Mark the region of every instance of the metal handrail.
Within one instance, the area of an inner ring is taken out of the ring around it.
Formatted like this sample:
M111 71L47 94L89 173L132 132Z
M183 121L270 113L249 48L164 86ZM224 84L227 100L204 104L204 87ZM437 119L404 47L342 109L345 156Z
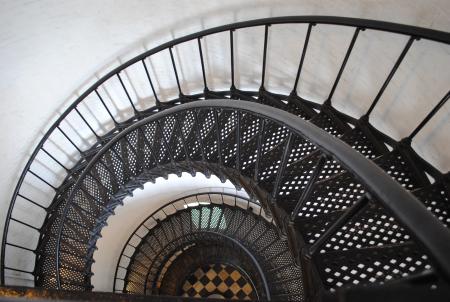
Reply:
M41 150L47 153L43 148L45 143L53 132L58 129L60 130L59 126L71 112L76 111L79 104L88 96L97 91L98 88L109 79L115 76L119 76L119 73L135 63L143 61L148 76L147 69L143 60L157 53L171 48L181 43L201 38L216 33L230 31L231 35L234 30L251 27L293 23L314 25L317 24L324 24L346 26L364 29L370 29L400 34L409 36L414 39L425 39L443 43L450 44L450 34L445 32L394 23L352 18L325 16L290 16L286 17L280 17L268 18L234 23L205 30L170 41L143 53L128 61L106 74L90 87L74 102L64 111L43 136L32 153L21 174L12 196L6 219L4 226L1 251L0 268L0 284L4 284L5 274L5 250L7 243L8 232L13 210L23 182L26 175L30 172L30 168L36 157ZM158 105L152 108L162 109L156 94L154 94ZM449 99L445 97L445 102ZM139 113L136 109L134 113ZM153 84L150 82L153 90Z
M243 196L240 196L235 194L217 191L208 192L196 193L185 195L174 200L161 206L155 210L140 223L131 234L128 238L121 251L119 259L116 268L113 285L113 292L117 291L116 290L116 283L119 266L121 259L124 254L125 250L128 246L133 246L128 243L133 237L142 226L153 217L162 211L167 217L173 214L167 215L164 211L164 209L182 200L193 197L197 197L207 195L207 196L212 195L216 195L227 196L231 197L238 198L248 203L248 205L252 204L255 206L260 207L260 216L262 210L261 205Z
M76 193L82 187L82 181L101 157L106 152L117 142L131 132L149 123L160 119L171 114L189 110L208 108L232 109L250 113L278 123L313 143L326 154L333 157L343 166L360 180L373 199L379 202L393 214L415 237L423 246L430 255L433 261L438 264L437 269L448 281L450 278L450 230L444 228L440 221L427 210L425 206L381 169L369 160L346 144L323 130L300 118L279 109L255 103L243 102L230 102L226 100L206 100L201 102L196 102L180 105L163 111L137 122L120 133L104 146L91 160L75 184L64 209L62 220L59 225L57 243L57 260L56 264L58 286L60 286L59 271L59 251L63 227L63 222Z

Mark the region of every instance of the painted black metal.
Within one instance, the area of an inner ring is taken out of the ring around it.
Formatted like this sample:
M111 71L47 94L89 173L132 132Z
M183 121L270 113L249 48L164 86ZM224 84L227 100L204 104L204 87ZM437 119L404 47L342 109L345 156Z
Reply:
M432 110L420 123L412 132L408 137L409 140L412 140L417 134L433 117L445 104L450 98L450 91L447 92L447 93L440 101Z
M298 215L300 210L304 203L309 197L312 192L313 186L316 181L323 166L325 161L325 157L321 156L317 163L316 167L314 169L313 173L301 195L294 208L291 214L290 218L290 222L293 223Z
M130 258L125 252L127 246L131 246L136 249L137 247L132 245L130 242L134 236L138 236L138 230L143 227L150 231L150 229L144 224L151 219L157 219L153 218L160 212L163 212L166 216L170 216L163 210L172 206L175 212L180 211L180 210L176 208L174 204L183 201L187 208L188 206L185 200L194 197L198 200L199 197L203 196L207 196L212 205L216 204L211 201L211 195L218 195L222 197L222 203L224 196L231 197L235 199L238 198L243 201L247 202L247 209L255 207L261 208L260 205L242 196L238 196L230 193L225 192L213 191L203 193L197 193L188 195L181 197L161 206L139 224L135 229L130 235L127 240L122 249L120 255ZM233 237L229 237L222 234L214 234L220 236L225 236L227 240L233 241L237 246L241 247L252 260L255 267L256 267L263 279L263 285L265 289L267 297L270 299L270 293L267 281L266 282L265 277L263 271L258 262L250 251L238 241L236 241ZM121 257L119 257L115 272L113 284L113 292L123 292L123 290L117 291L116 287L116 283L119 278L117 277ZM127 270L127 267L121 267L126 270ZM141 241L145 238L140 237ZM260 216L262 212L260 210L259 214Z
M361 29L362 28L356 28L353 36L345 56L333 85L326 102L327 103L331 104L331 100L334 94L336 88L340 80L342 74L355 44L357 38Z
M298 70L297 72L295 81L293 91L296 95L298 84L303 66L304 61L306 54L307 49L309 42L310 37L312 28L315 24L311 23L309 23L307 30L306 37L305 35L304 45L302 51L301 58L299 64Z
M362 182L373 197L373 201L379 202L390 211L407 229L412 230L413 235L422 243L437 264L437 268L443 275L448 276L450 261L447 256L450 251L450 232L442 227L441 223L419 202L409 193L373 163L338 139L332 137L324 131L286 112L254 103L219 101L196 102L182 105L169 109L135 123L115 137L96 154L81 175L68 200L72 200L76 191L81 187L81 180L90 173L90 169L103 154L117 142L128 134L152 121L157 121L172 114L190 110L199 110L203 108L211 109L229 109L256 115L277 123L298 134L302 137L311 141L327 155L331 156ZM61 236L63 224L60 224L57 244L59 248ZM426 221L424 227L417 222ZM66 204L64 212L66 214L69 208Z
M115 292L156 294L163 285L159 285L155 282L162 282L164 276L163 267L174 265L172 257L176 254L178 260L191 246L198 246L202 251L200 258L207 254L209 249L214 250L216 246L228 247L244 257L234 258L233 262L246 272L242 265L252 272L248 277L251 282L258 285L255 289L262 301L277 300L285 300L289 296L296 301L302 301L303 294L301 286L292 291L286 291L287 285L296 286L301 280L300 269L296 267L292 257L278 258L289 252L287 244L281 244L271 218L262 215L261 205L241 196L228 193L211 191L209 192L187 195L162 206L148 217L135 229L122 249L121 255L127 258L131 261L122 267L120 257L117 264L113 288ZM271 266L281 266L279 262L290 265L290 270L282 273L266 276L266 271L276 271ZM194 228L191 211L198 211L198 219ZM212 225L213 210L221 211L219 220L216 211L214 223ZM148 231L144 236L137 235L143 226ZM126 272L124 277L118 278L119 269ZM133 247L132 255L126 255L125 250L130 253L129 247ZM225 255L220 257L225 261L229 258ZM205 219L204 214L209 215L207 224ZM122 282L121 286L117 288L117 281ZM152 256L145 253L151 249ZM140 242L136 244L136 237L140 238ZM141 262L143 256L148 263ZM249 224L248 220L253 220L254 224ZM273 238L272 242L267 242L268 238ZM266 249L271 249L267 253L263 254ZM146 227L146 222L152 227ZM260 240L263 235L267 238ZM228 202L223 201L228 198ZM191 226L186 228L187 224Z
M142 54L115 69L102 78L85 92L70 106L50 128L39 143L25 167L13 195L5 224L0 265L1 265L0 282L4 284L5 256L5 247L9 244L7 240L10 221L14 221L12 214L16 198L24 195L20 194L20 187L27 173L34 175L48 185L56 190L54 186L38 175L33 172L30 168L36 156L41 150L62 167L67 170L61 163L43 148L44 144L54 130L58 129L67 140L80 154L82 158L81 168L91 159L93 153L83 152L59 126L70 112L76 111L97 138L97 135L79 112L77 106L89 95L95 92L103 106L119 131L124 128L130 123L118 123L96 89L113 76L117 76L130 103L136 116L144 117L148 114L137 111L119 74L119 72L141 60L155 97L157 106L149 110L149 112L159 111L163 109L151 81L145 61L151 55L168 49L170 53L174 72L177 80L177 84L180 94L180 99L165 103L164 107L172 106L187 100L182 93L176 67L171 48L183 42L197 39L201 58L203 78L206 93L188 97L191 101L205 96L224 97L229 95L239 98L254 101L253 97L259 95L261 99L266 98L284 108L278 98L263 89L265 72L265 66L263 62L262 89L258 92L249 92L237 90L234 84L235 71L234 64L233 31L243 28L257 26L265 26L264 61L265 63L267 41L269 26L274 24L303 23L308 24L308 28L295 83L294 95L300 76L312 27L317 24L330 24L355 27L355 32L328 99L330 101L356 40L359 30L372 29L402 34L411 37L378 94L368 113L372 111L407 52L415 39L425 39L450 44L450 34L442 32L391 23L347 18L315 16L306 16L304 17L288 17L272 18L242 22L219 27L207 30L171 41ZM200 38L214 33L230 31L231 63L231 71L232 83L230 91L214 92L209 92L206 85L206 80ZM449 98L448 93L411 134L409 138L413 138L437 112ZM419 213L425 209L412 206L414 210L408 210L409 215L397 216L402 222L409 221L409 226L414 226L414 221L423 216ZM435 177L441 175L425 162L419 160L415 165L415 170L423 169L429 171ZM386 141L390 141L395 146L396 142L379 132L369 124L364 128ZM395 214L399 214L407 203L398 202L388 205ZM399 196L387 190L380 201L389 200ZM436 249L435 253L439 254L438 249L447 248L435 243L427 248ZM108 139L100 138L102 143L106 142L118 132L114 131L107 135ZM299 100L315 108L319 105L304 100ZM428 232L431 228L437 230L437 224L432 222ZM416 234L421 240L426 239L424 234ZM258 173L259 163L255 164L255 174ZM434 256L442 260L445 256L441 254ZM367 116L361 120L362 124L368 120ZM441 267L444 271L450 268L447 263L446 267ZM405 154L415 154L412 149ZM29 201L30 203L43 207L37 203ZM118 159L125 163L119 154ZM239 165L239 157L235 160ZM337 156L332 152L331 156ZM71 170L69 175L75 172ZM432 243L427 241L425 245Z
M368 196L364 195L342 214L324 233L316 242L309 247L308 254L311 258L325 242L341 227L346 223L360 211L362 210L369 200Z
M411 36L406 44L403 49L395 64L391 70L388 76L377 94L368 111L366 114L368 117L377 104L385 90L394 76L397 70L408 52L412 45L412 44L416 38L413 36Z

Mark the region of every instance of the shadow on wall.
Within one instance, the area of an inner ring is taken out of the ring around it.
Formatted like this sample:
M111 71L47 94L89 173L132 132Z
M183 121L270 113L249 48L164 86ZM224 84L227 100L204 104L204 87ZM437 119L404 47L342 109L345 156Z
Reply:
M122 122L134 116L130 101L140 111L155 105L155 97L150 88L142 66L136 63L122 72L120 78L113 77L98 88L98 93L110 110L104 110L94 94L88 96L78 108L79 112L71 112L59 127L65 132L55 131L46 144L47 151L59 158L62 165L51 161L46 154L36 158L32 168L37 174L42 176L54 187L59 187L66 174L65 167L72 167L81 159L79 151L85 151L95 144L97 136L101 136L113 129L116 122ZM297 87L293 86L307 25L296 24L287 26L279 25L270 27L267 60L266 88L274 92L289 94L293 90L306 99L321 103L327 98L353 33L353 29L327 25L315 26L312 32L302 76ZM421 117L417 112L428 112L444 93L449 83L446 74L450 67L448 59L449 50L432 44L431 50L436 50L438 54L423 49L423 44L419 44L418 50L411 53L411 62L406 58L398 73L371 117L371 121L394 138L404 138ZM365 112L402 49L406 38L390 34L366 30L360 34L332 102L339 110L358 118ZM211 27L215 20L229 20L229 23L258 17L280 15L279 10L266 3L257 6L232 6L175 22L169 31L165 29L156 30L137 42L124 49L115 60L103 66L94 77L84 83L77 91L82 91L112 69L120 65L132 56L145 51L159 44L161 40L170 41L177 36ZM239 30L235 34L235 51L236 83L238 88L258 90L261 85L261 65L263 53L264 26ZM207 81L211 89L228 89L231 85L229 35L226 31L202 39L205 60ZM197 44L195 40L174 47L173 51L180 81L180 87L184 94L197 93L204 89ZM167 49L145 60L157 94L160 100L164 101L177 97L179 93L169 53ZM439 142L430 142L430 137L441 138L449 124L446 115L437 124L440 128L421 133L428 150L421 144L417 144L422 155L443 170L450 168L450 153L444 139ZM36 179L25 179L25 183L33 193L33 198L48 204L51 194L51 187L36 185ZM320 5L310 5L305 11L319 11ZM363 4L353 10L368 15ZM430 79L421 78L424 70L433 75ZM80 111L92 127L90 128L80 119ZM124 92L123 85L127 88L129 95ZM291 7L282 7L284 12ZM66 135L72 139L69 143Z
M59 154L64 166L71 167L80 160L79 149L86 150L96 142L96 135L100 136L108 132L119 122L129 119L134 113L120 83L122 79L130 94L130 98L139 111L154 106L155 100L141 66L134 65L121 73L121 78L115 78L101 86L98 92L110 109L113 119L108 117L108 112L100 109L95 95L89 97L79 107L80 112L85 116L95 133L85 125L75 111L60 125L64 133L57 132L46 145L51 154ZM416 121L409 118L408 114L414 114L418 119L417 112L427 112L442 96L442 90L448 90L449 50L435 45L431 47L438 50L438 56L420 49L406 58L405 62L376 111L377 115L371 121L380 123L387 132L397 138L402 138ZM218 25L262 17L298 14L316 14L326 11L338 16L343 11L344 4L338 1L324 9L324 4L310 3L298 5L275 7L271 1L257 5L233 5L173 22L171 26L154 30L143 38L120 51L110 62L97 69L95 76L83 83L57 112L62 113L82 92L108 72L132 57L174 38ZM405 41L387 34L376 35L372 30L361 33L335 94L333 104L341 110L357 117L364 113L402 49ZM296 90L299 95L321 104L328 95L353 33L351 28L338 28L334 26L316 26L313 31L302 78ZM289 93L292 89L305 34L306 25L297 25L284 28L278 25L270 27L266 83L267 88L274 92ZM235 34L236 82L240 89L258 89L261 84L261 66L263 51L264 27L241 30ZM230 68L229 37L227 32L202 39L208 83L211 89L228 89L230 85ZM199 92L204 88L196 41L174 47L173 52L180 79L181 89L185 94ZM158 97L164 101L175 97L179 94L168 50L146 60ZM425 130L422 134L427 147L421 154L439 164L443 170L450 168L450 152L445 133L449 126L449 115L441 114L442 120L435 120L429 136ZM46 157L38 157L32 169L57 188L61 183L66 170ZM54 193L51 188L28 175L24 182L26 192L41 204L48 205ZM349 15L380 19L367 5L357 2ZM25 206L16 210L29 216L34 211ZM66 141L64 132L72 138L73 145ZM421 78L422 74L433 74L429 79ZM419 21L422 15L418 11L416 17ZM431 63L422 62L431 57ZM418 41L419 48L425 42ZM42 213L33 218L46 216ZM430 140L438 137L438 142Z
M261 2L257 6L248 4L240 5L231 5L177 21L170 26L153 31L141 39L123 49L113 60L97 69L95 76L82 83L58 111L59 115L84 91L108 72L134 56L158 45L163 41L170 41L176 37L208 28L221 24L263 17L291 14L300 10L298 3L276 7L270 2ZM305 62L304 78L301 79L297 92L307 99L321 103L326 97L346 49L346 45L351 37L351 30L340 29L336 39L335 34L336 26L327 29L319 29L320 38L313 34L317 41L316 46L311 45L310 55ZM236 81L243 88L258 89L260 85L263 35L263 28L252 28L236 34ZM268 88L272 88L275 92L290 92L292 85L300 50L303 42L305 29L302 28L290 34L295 38L288 40L297 51L291 51L280 60L272 57L270 52L282 50L288 46L282 42L278 44L268 43ZM229 88L229 82L223 82L224 77L230 79L228 36L218 37L219 43L211 42L206 37L204 43L205 61L208 66L207 79L213 88ZM162 101L177 97L178 92L168 52L161 52L147 61L157 94ZM198 59L186 60L178 46L173 48L183 92L200 92L203 88ZM116 78L114 83L106 83L98 90L118 121L123 121L133 116L133 112L129 106ZM371 100L361 101L361 96L368 93L371 88L380 86L379 81L367 80L358 91L351 95L355 87L344 75L341 83L347 83L346 89L338 89L336 96L342 91L347 91L347 95L343 96L345 101L340 109L352 115L357 116L363 114L363 109L354 112L354 108L361 107L361 103L366 103ZM123 73L125 84L132 92L133 101L138 111L148 108L155 104L155 99L149 88L140 83L137 87L128 68ZM75 119L67 119L64 124L66 131L78 138L73 142L84 151L95 143L97 137L90 130L79 126ZM114 121L104 119L105 112L101 114L87 104L83 104L82 108L90 117L97 135L102 135L114 128ZM314 14L331 11L337 15L344 12L341 4L319 4L313 2L301 4L301 12ZM364 17L376 15L381 6L356 3L348 14ZM74 165L79 159L77 149L67 150L60 147L63 140L51 138L52 148L58 149L68 161L68 165ZM395 104L404 104L404 99L399 99L403 91L412 85L405 85L411 80L405 79L403 83L396 84L397 90L392 97ZM390 53L383 53L386 67L395 59L399 45L395 45ZM378 121L388 124L387 117L393 107L387 106L381 112ZM354 80L359 72L368 77L368 72L360 71L361 63L357 68L351 69L349 61L349 73ZM240 42L251 42L251 46L258 46L256 53L253 48L240 47ZM403 129L402 133L388 133L400 139L408 130ZM420 20L424 13L418 10L412 19ZM382 79L388 70L384 67L378 76ZM431 96L427 95L430 99L441 94L440 90ZM218 58L225 58L225 61L213 62ZM270 38L276 40L276 36L271 33ZM408 72L415 72L415 65ZM366 50L374 45L366 44ZM374 86L366 82L378 82ZM389 131L396 127L384 127ZM377 61L375 65L383 65ZM46 132L42 129L41 136ZM40 165L46 165L41 160Z

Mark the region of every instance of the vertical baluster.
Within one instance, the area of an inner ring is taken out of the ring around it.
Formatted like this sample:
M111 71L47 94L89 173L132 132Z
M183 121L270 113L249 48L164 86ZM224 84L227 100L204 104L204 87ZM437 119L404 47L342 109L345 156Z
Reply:
M246 220L247 219L241 219L241 220L238 225L235 229L233 233L231 234L231 238L236 238L236 234L241 230L242 226ZM236 196L235 198L235 208L236 206ZM241 240L243 239L240 239L241 243L242 242Z
M97 140L100 140L100 138L90 125L85 118L79 111L77 107L75 107L75 110L76 112L80 117L83 121L88 127L92 133L93 133Z
M254 222L250 228L248 228L248 229L244 235L240 240L242 242L246 242L246 240L248 236L254 229L258 224L259 223L260 223L262 222L258 219L254 219ZM247 208L248 210L248 207Z
M196 196L197 205L198 203L199 212L198 227L198 229L201 229L202 223L201 218L202 220L202 211L203 207L201 207L199 203L198 197L196 194L195 198Z
M265 25L264 40L263 59L262 70L262 74L260 90L264 90L265 79L266 69L267 48L268 38L268 31L269 25Z
M97 90L96 88L95 91L95 92L97 96L101 102L105 109L115 125L116 127L118 124L118 123L113 116L109 109L106 105L103 99Z
M219 219L216 221L218 221L216 226L216 230L220 228L221 225L224 218L224 208L221 208ZM223 196L221 196L222 198L222 206L223 204Z
M360 31L365 29L361 29L360 27L356 28L347 51L344 59L342 63L337 76L331 90L327 99L324 104L331 105L331 100L342 75L344 69L346 65L352 51L355 43Z
M432 110L421 122L412 132L408 137L409 140L412 140L417 134L417 133L421 131L421 130L433 117L448 100L450 97L450 89L447 93L440 101Z
M52 185L47 181L37 174L30 169L28 169L28 173L29 172L44 183L54 190L57 191L57 188L56 187Z
M29 224L25 222L19 220L15 218L12 217L9 219L18 223L28 227L37 231L40 232L41 229L32 225Z
M67 172L70 170L58 160L43 147L40 149L46 154L54 161L60 166Z
M10 246L24 250L29 251L33 253L35 253L37 252L33 249L25 247L11 243L7 242L5 244Z
M60 127L59 125L56 127L63 135L80 154L83 159L83 156L84 158L83 153L77 146L68 136Z
M385 81L377 94L368 111L365 116L369 116L375 107L385 90L393 77L404 58L405 57L413 42L416 38L412 36L411 36L406 44L403 49L400 55Z
M175 76L180 98L184 97L182 92L180 83L176 66L172 50L172 47L169 47L169 50L171 61Z
M205 69L205 67L203 55L201 41L201 37L200 37L197 39L198 43L199 54L201 62L202 73L204 85L205 97L206 99L206 92L209 91L207 84Z
M145 59L142 59L142 63L144 67L145 72L148 80L151 87L152 92L155 98L155 102L158 107L159 105L160 107L161 103L157 95L152 81L146 64L145 61Z
M124 91L130 104L131 105L135 115L138 115L139 113L136 108L129 94L127 89L126 88L120 75L120 73L117 73L117 76Z
M235 81L234 62L234 39L233 34L234 30L230 30L230 56L231 74L231 86L230 90L232 91L236 89L235 85Z
M27 197L26 197L23 195L19 193L17 195L22 198L35 205L45 210L47 210L47 208L34 201Z
M92 173L87 174L100 186L103 188L102 193L104 193L106 195L113 195L114 193L114 192L110 190L98 179L92 175ZM82 185L81 184L80 189L80 190L89 198L96 203L97 203L97 199ZM109 192L109 194L107 193L105 192Z
M311 32L312 28L315 24L309 23L308 26L303 48L296 77L292 94L294 95L298 94L296 93L298 85L298 84L303 66L307 50Z
M207 226L208 232L211 228L211 224L213 213L213 209L210 205L208 208L209 212L208 223L207 221Z
M130 149L135 156L138 157L138 153L135 147L135 146L132 145L128 137L128 134L123 137L125 140L127 144L130 148Z
M99 159L99 163L107 170L113 180L118 184L119 184L119 182L114 171L112 171L110 167L106 164L104 162L102 159ZM98 183L107 190L111 192L111 195L115 194L114 193L114 192L108 189L103 183L90 173L89 175Z

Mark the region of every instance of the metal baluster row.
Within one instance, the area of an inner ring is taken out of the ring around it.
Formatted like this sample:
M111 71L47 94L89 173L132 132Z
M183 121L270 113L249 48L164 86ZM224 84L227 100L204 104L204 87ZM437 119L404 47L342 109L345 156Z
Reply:
M31 162L40 151L42 151L59 166L69 174L66 180L70 178L72 171L51 153L44 148L45 138L33 156L24 173L14 194L10 209L8 212L8 220L5 226L5 236L3 237L2 260L3 269L14 269L5 266L5 245L12 245L7 242L8 234L9 220L18 221L12 217L12 211L16 197L21 197L28 202L44 209L47 208L29 198L23 197L25 194L20 191L22 181L26 174L30 174L34 176L54 191L58 195L60 193L55 185L31 169ZM419 39L421 35L411 35L408 41L387 77L370 107L364 118L368 118L380 99L411 47L414 41ZM363 26L356 26L355 31L328 98L326 101L330 102L336 88L355 44L360 31L366 28ZM297 94L297 88L306 54L309 41L313 26L321 23L309 22L307 26L307 31L304 42L299 65L292 94ZM409 140L413 139L417 134L436 114L444 105L450 97L449 91L441 100L413 131L408 137ZM50 129L50 133L57 129L60 132L70 145L72 145L81 157L82 162L86 160L86 153L75 143L74 138L70 137L61 127L62 118ZM231 57L230 61L231 77L231 96L233 96L233 91L237 90L235 83L234 56L234 39L233 32L239 28L227 30L230 34L230 47ZM264 43L261 84L263 90L266 72L266 60L270 23L264 25ZM145 56L136 61L141 61L153 95L156 102L156 109L160 108L162 103L159 99L156 92L147 67L145 61L150 56ZM206 98L208 89L202 49L201 40L205 35L200 35L197 39L199 53L204 87L204 95ZM102 138L95 132L93 126L89 123L84 115L78 109L79 104L74 104L68 111L74 110L96 138L97 142L101 143ZM114 116L98 91L101 83L99 85L93 89L87 95L94 92L116 127L121 125ZM114 73L117 77L124 92L134 112L135 116L142 116L135 106L133 101L120 75L120 71ZM177 85L181 100L185 96L182 92L176 64L173 57L172 48L179 43L176 43L168 48ZM40 232L40 228L30 226L30 228ZM1 280L4 284L4 275L2 272ZM25 249L34 250L28 247L21 247ZM239 166L239 155L236 159ZM258 163L254 168L258 171ZM50 136L46 134L46 139Z

